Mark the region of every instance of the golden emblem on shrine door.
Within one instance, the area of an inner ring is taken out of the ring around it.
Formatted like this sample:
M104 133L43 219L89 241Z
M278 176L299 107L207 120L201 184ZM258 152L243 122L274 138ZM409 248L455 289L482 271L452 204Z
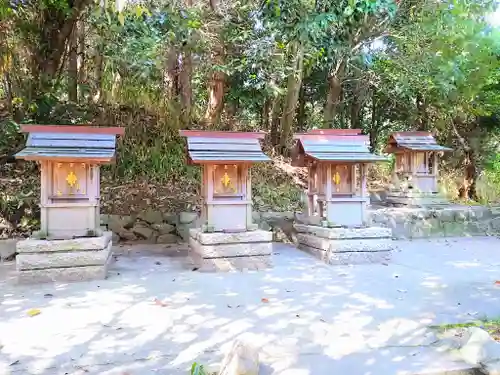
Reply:
M221 182L225 188L228 188L230 186L231 182L231 180L226 171L221 179Z
M78 180L76 175L75 175L73 171L70 171L70 172L66 178L66 180L69 186L72 188L75 186Z

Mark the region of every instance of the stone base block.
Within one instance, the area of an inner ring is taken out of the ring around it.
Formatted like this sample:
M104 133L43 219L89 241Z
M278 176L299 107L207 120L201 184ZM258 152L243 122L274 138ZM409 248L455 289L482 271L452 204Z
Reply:
M29 239L18 242L17 248L18 254L16 258L17 279L19 283L62 282L102 279L106 277L107 269L112 256L111 245L112 247L111 232L105 232L102 236L90 238L80 238L69 240L39 240Z
M246 256L236 257L214 258L203 258L194 252L190 252L190 266L200 272L221 272L240 271L263 270L272 268L272 255L260 256Z
M190 256L194 267L203 272L219 272L235 270L252 270L268 268L272 266L271 260L272 250L272 233L260 230L235 233L204 233L199 229L191 229L189 242L190 248Z
M101 280L106 278L108 265L102 266L94 266L78 267L58 268L23 270L17 272L17 282L20 284L29 284L49 282L69 282L80 281Z
M368 264L390 262L392 255L392 251L367 251L334 253L308 246L303 244L299 244L298 248L311 254L321 260L332 265L353 265Z
M388 228L372 227L360 228L330 228L318 227L307 225L296 225L299 248L308 252L320 259L330 264L342 265L349 264L381 263L390 260L391 254L396 247L391 237L391 230Z

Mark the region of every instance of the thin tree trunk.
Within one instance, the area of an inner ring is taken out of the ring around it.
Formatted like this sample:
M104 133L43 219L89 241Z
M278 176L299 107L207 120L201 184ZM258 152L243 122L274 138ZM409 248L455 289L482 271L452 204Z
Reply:
M164 57L163 80L163 89L164 97L166 101L171 101L177 96L178 92L178 55L175 47L173 46L168 47Z
M185 49L182 55L182 59L179 77L180 93L180 98L182 114L181 115L181 120L184 126L189 126L190 121L191 117L192 99L192 86L191 82L192 78L192 61L191 52Z
M207 127L214 127L219 122L221 113L224 106L224 99L226 79L225 74L219 70L214 70L212 73L208 83L208 102L204 117L204 122ZM224 44L222 40L221 31L217 25L213 31L217 35L217 39L212 49L211 60L212 66L222 66L225 61L225 57ZM219 0L209 0L209 4L213 15L219 20L223 17L222 16L219 11Z
M416 103L418 116L417 121L417 130L422 131L426 131L428 127L427 120L427 108L424 97L419 93L417 93L416 98Z
M464 176L461 185L459 189L459 197L462 199L472 200L477 201L478 197L477 192L477 178L478 178L476 161L475 154L472 150L466 150L464 157Z
M328 91L326 103L324 110L324 128L330 128L337 113L340 102L342 91L342 82L344 74L345 68L345 62L342 60L338 65L334 72L330 76L328 80Z
M103 49L104 47L101 40L99 40L98 44L95 50L95 54L94 58L95 62L95 70L94 87L94 91L92 96L94 103L103 103L105 99L103 89L103 72L104 66Z
M269 131L270 129L270 122L269 118L270 114L270 111L272 107L272 103L271 99L266 99L262 108L260 116L260 128L266 130L264 131Z
M371 122L369 134L370 146L370 151L373 152L376 150L377 142L378 144L377 117L377 105L375 95L373 92L372 97L372 105Z
M305 90L304 85L301 85L299 96L299 100L297 112L297 131L300 132L304 131L306 124L305 125L306 119L306 105Z
M7 102L8 109L10 114L13 115L13 99L12 84L9 73L7 70L4 73L4 80L3 78L4 85L4 89Z
M280 123L281 131L280 150L283 155L287 155L288 143L291 138L292 130L296 107L298 101L300 89L302 82L303 60L303 47L299 44L292 47L293 61L293 72L288 76L287 89L287 94L283 108L283 112Z
M80 89L80 101L82 101L84 97L84 88L86 84L85 56L85 24L84 20L80 20L77 24L78 36L78 63L77 67L78 71L78 81Z
M271 146L276 147L280 144L279 133L278 134L279 127L280 117L282 105L282 98L277 95L273 101L271 112L271 126L270 130Z
M76 103L78 99L78 48L77 27L74 27L70 37L69 44L69 50L68 73L68 95L69 101Z

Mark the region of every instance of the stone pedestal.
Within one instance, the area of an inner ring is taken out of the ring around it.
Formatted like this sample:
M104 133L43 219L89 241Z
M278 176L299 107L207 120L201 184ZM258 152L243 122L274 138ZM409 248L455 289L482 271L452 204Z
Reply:
M17 279L19 283L61 282L106 279L107 269L111 258L112 232L104 232L101 236L80 238L65 240L49 240L27 239L18 242L16 247L18 255L16 257Z
M299 245L299 249L304 250L312 254L318 258L330 264L339 265L375 263L381 263L390 260L391 255L391 251L395 249L393 242L391 229L379 227L366 227L354 228L338 227L330 228L312 225L300 224L295 224L294 226L298 233L297 238Z
M216 233L205 233L199 228L190 229L190 236L189 240L190 250L190 256L194 265L199 271L206 272L212 272L236 270L255 270L268 268L272 267L272 232L259 230L234 233L214 232Z

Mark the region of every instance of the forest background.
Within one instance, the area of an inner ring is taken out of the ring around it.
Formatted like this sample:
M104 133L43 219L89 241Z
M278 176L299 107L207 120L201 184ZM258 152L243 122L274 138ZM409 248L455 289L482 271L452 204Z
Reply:
M389 133L400 130L431 130L441 143L455 149L441 161L441 187L450 199L485 205L500 200L500 38L495 1L441 0L145 0L140 2L77 0L0 0L0 231L4 235L31 230L37 224L39 184L37 165L13 160L12 155L23 147L24 137L18 132L21 123L56 124L91 124L126 127L126 134L119 144L117 164L104 168L102 209L107 213L128 214L151 206L166 211L198 208L199 170L186 166L184 141L178 137L179 128L268 132L263 146L274 162L256 167L253 177L255 210L291 211L300 209L306 172L288 165L293 133L316 128L361 128L369 137L372 151L382 152ZM371 167L369 188L376 190L388 187L392 163Z

